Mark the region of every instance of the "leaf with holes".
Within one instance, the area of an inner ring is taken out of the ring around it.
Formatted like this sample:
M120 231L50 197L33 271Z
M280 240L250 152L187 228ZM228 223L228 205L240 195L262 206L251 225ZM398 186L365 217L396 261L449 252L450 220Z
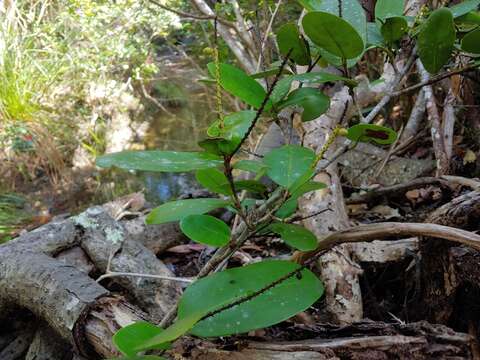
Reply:
M186 172L200 169L213 168L223 164L223 160L219 157L208 153L196 152L155 151L124 151L122 152L114 153L101 156L96 159L96 165L105 168L115 167L123 169L144 171L161 172Z
M264 162L268 167L267 174L273 181L282 186L288 188L292 185L307 172L311 171L311 167L315 160L315 153L310 149L295 145L285 145L285 146L275 149L265 155Z
M393 130L389 128L381 126L370 124L359 124L349 128L346 137L354 142L374 142L380 145L387 145L391 144L395 141L397 137L397 133Z
M431 73L437 73L450 59L453 50L456 37L456 33L453 18L451 11L445 8L441 8L432 12L422 28L418 36L418 50L420 59L426 70Z
M282 26L278 31L276 35L277 41L279 48L281 54L286 56L291 50L290 57L296 64L301 65L309 65L311 60L308 47L308 44L305 40L301 35L296 25L292 23L289 23Z
M142 343L147 340L151 338L160 334L164 330L156 326L147 322L141 321L132 324L124 327L115 333L112 339L113 343L122 354L129 356L135 356L138 351L134 349ZM162 349L168 349L170 346L169 342L162 345Z
M215 247L220 247L225 245L229 242L231 234L229 226L221 220L209 215L191 215L182 219L180 223L180 228L185 235L193 241Z
M260 84L242 70L232 65L220 63L219 65L220 75L220 85L228 92L242 100L247 104L259 109L266 96L266 92ZM216 67L214 63L209 63L207 66L210 73L215 78ZM270 100L264 110L268 110L271 106Z
M190 199L174 201L163 204L156 208L147 216L146 221L147 224L160 224L170 222L179 221L190 215L203 214L219 208L229 206L231 201L213 198L200 198L198 199Z
M361 55L364 49L364 43L358 32L346 21L339 17L326 12L309 12L304 17L302 21L303 28L306 34L315 44L333 54L345 59L351 59Z
M279 104L279 108L282 109L289 106L298 106L303 108L302 119L303 122L306 122L314 120L323 114L329 109L330 105L330 98L322 93L320 90L313 88L300 88L291 92L288 96L283 102Z
M195 282L186 289L179 303L178 316L180 320L187 318L193 314L203 312L207 309L219 309L229 304L233 304L241 299L246 300L201 321L192 329L191 333L197 336L206 337L223 336L247 332L251 330L267 327L285 320L306 309L319 299L324 290L320 281L313 273L306 269L300 271L300 265L291 262L274 260L256 263L242 267L229 269L206 277ZM276 286L265 288L277 282Z
M276 234L280 236L283 241L293 248L302 251L309 251L314 250L317 246L317 239L313 233L307 229L299 225L278 222L270 225L269 229Z

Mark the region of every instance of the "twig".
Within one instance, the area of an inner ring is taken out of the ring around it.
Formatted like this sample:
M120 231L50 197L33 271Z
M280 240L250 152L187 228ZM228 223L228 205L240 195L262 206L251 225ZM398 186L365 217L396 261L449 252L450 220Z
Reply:
M405 223L385 222L385 223L362 225L342 231L335 232L320 240L319 245L315 250L308 252L298 252L293 255L292 259L300 264L304 264L325 251L343 243L350 243L363 242L383 239L393 237L424 237L437 238L452 241L458 243L480 250L480 235L460 229L441 225L425 223Z
M100 276L96 281L96 282L100 282L105 279L107 278L118 277L128 277L128 276L132 277L149 278L161 280L164 280L180 282L191 283L194 281L193 279L177 277L164 276L158 275L140 273L118 272L108 272L103 275Z
M411 86L404 89L392 92L392 97L397 97L404 94L411 92L424 87L428 85L431 85L446 78L447 78L473 70L480 67L480 63L474 63L458 69L448 71L430 78L419 83Z
M380 175L389 161L394 152L397 145L403 132L403 125L399 132L399 135L391 145L384 159L376 172L373 179L377 179Z
M260 51L257 64L256 72L258 72L262 63L262 60L265 47L268 40L269 34L272 28L274 20L277 14L283 0L278 0L273 13L268 24L264 37L261 44Z
M151 3L157 6L166 11L171 12L181 17L189 18L197 20L214 20L217 18L218 22L219 22L224 25L235 29L235 25L231 22L224 19L218 18L217 16L213 15L206 15L194 14L181 11L167 6L155 0L147 0Z

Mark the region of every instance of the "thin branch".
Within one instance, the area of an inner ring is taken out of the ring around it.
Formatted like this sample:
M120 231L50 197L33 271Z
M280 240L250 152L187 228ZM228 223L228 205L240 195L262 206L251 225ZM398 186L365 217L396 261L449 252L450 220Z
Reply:
M167 6L155 0L146 0L166 11L171 12L181 17L194 19L197 20L209 20L207 21L215 20L217 17L217 21L226 26L233 28L235 28L235 24L231 22L224 19L218 18L217 16L213 15L206 15L194 14L181 11Z
M272 28L274 20L277 14L283 0L278 0L273 13L269 22L263 39L261 44L259 58L258 56L257 68L257 72L258 72L262 63L264 50L267 42L268 40L269 34Z
M393 97L397 97L404 94L411 92L424 87L424 86L431 85L444 79L476 69L480 66L480 62L476 62L461 68L453 70L434 76L427 80L421 82L415 85L408 87L404 89L392 92L391 95Z
M161 280L164 280L180 282L191 283L194 281L193 279L177 277L164 276L158 275L140 273L118 272L109 272L105 274L100 276L96 281L96 282L100 282L105 279L107 278L118 277L132 277L149 278Z
M394 237L427 237L447 240L458 243L480 250L480 235L460 229L441 225L426 223L404 223L386 222L376 224L362 225L333 233L320 240L318 247L314 250L309 252L298 252L293 255L292 259L300 264L304 264L319 256L323 252L343 243L351 243L371 241Z

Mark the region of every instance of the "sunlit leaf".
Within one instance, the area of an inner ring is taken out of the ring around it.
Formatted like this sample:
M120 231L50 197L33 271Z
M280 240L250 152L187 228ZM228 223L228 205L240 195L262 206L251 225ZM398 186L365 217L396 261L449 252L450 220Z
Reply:
M291 50L290 57L296 64L301 65L308 65L311 61L309 53L307 46L308 45L304 39L301 35L296 25L292 23L289 23L284 25L278 30L276 35L277 41L279 48L281 54L286 56Z
M351 59L361 55L364 49L364 43L358 32L348 22L337 16L326 12L309 12L304 17L302 21L304 31L311 40L317 45L335 55L347 59Z
M232 268L196 281L186 289L179 304L178 316L180 320L207 309L215 309L250 296L250 299L199 322L190 332L195 335L205 337L222 336L247 332L255 329L267 327L287 319L311 306L323 294L323 286L316 276L308 270L303 270L274 286L262 292L258 296L254 296L255 293L300 268L298 264L286 261L263 261L257 263L238 268Z
M300 88L291 92L285 100L279 106L280 109L290 106L297 106L303 108L302 117L302 121L306 122L314 120L323 114L329 109L330 105L330 98L322 93L320 90L313 88Z
M283 241L293 248L297 249L301 251L307 251L314 250L317 246L317 239L313 233L307 229L299 225L294 224L290 224L277 222L270 225L270 230L275 233L279 235Z
M220 76L220 83L223 88L230 93L243 101L247 104L259 109L266 96L266 93L263 87L254 79L246 74L243 70L231 65L223 63L219 64ZM215 78L216 69L214 63L208 63L208 69L211 75ZM271 102L268 102L266 109L271 108Z
M115 333L112 339L113 343L121 353L130 357L135 356L137 352L136 347L145 341L150 339L164 331L163 329L144 321L141 321L124 327ZM167 350L171 344L165 343L162 348Z
M225 245L229 242L231 233L228 225L219 219L209 215L191 215L182 219L180 223L180 228L185 235L193 241L215 247L220 247Z
M311 167L315 159L315 153L310 149L295 145L285 145L285 146L275 149L265 155L264 162L268 167L267 174L272 180L278 184L288 188L293 184L307 172L311 170Z
M103 168L116 167L129 170L149 171L156 172L183 172L216 167L223 164L223 160L219 157L212 154L201 152L186 152L164 151L124 151L122 152L114 153L101 156L96 160L96 165Z
M179 200L165 203L156 208L147 216L146 221L147 224L159 224L181 220L187 216L206 213L216 209L228 206L230 202L226 200L211 198L201 198L199 199L193 199Z
M456 18L464 15L474 10L477 10L480 5L480 0L465 0L460 3L452 6L449 8L452 13L453 17Z
M418 50L420 59L426 70L431 73L437 73L450 59L453 49L456 37L456 32L451 11L445 8L441 8L432 12L420 31L418 38Z
M395 141L397 137L397 133L393 130L389 128L372 124L359 124L349 128L346 137L352 141L357 142L374 142L380 145L386 145L391 144Z

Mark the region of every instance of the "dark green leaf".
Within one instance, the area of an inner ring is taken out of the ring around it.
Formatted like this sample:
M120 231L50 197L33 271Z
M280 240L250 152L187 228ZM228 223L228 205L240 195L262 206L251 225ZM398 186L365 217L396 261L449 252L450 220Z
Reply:
M268 190L266 186L262 183L258 181L254 180L241 180L235 182L235 186L237 191L243 191L243 190L255 193L261 194L265 194Z
M361 55L364 49L364 43L358 32L348 22L337 16L326 12L310 12L305 15L302 22L304 30L308 37L317 45L335 55L347 59L351 59Z
M480 4L480 0L465 0L467 1L462 1L462 2L449 8L452 13L453 17L456 18L464 15L474 10L478 9L478 8Z
M314 161L315 161L315 153L310 149L294 145L285 145L285 146L275 149L265 155L264 162L269 168L267 172L268 176L275 182L280 185L288 188L306 173L310 171Z
M465 35L462 40L461 45L462 50L467 52L470 53L476 54L480 54L480 29L477 29Z
M275 104L279 102L284 99L287 94L289 93L293 79L292 80L291 76L287 76L279 81L277 83L271 94L270 98L273 103Z
M311 61L306 41L304 39L301 35L296 25L292 23L289 23L282 26L278 31L276 36L279 49L281 54L285 56L292 50L290 54L290 58L298 65L309 65L310 61Z
M384 20L384 22L381 27L381 33L383 37L387 43L391 43L400 40L408 31L408 24L406 19L402 17L391 17Z
M165 203L156 208L147 216L146 221L147 224L159 224L181 220L187 216L206 213L215 209L225 207L231 203L229 201L215 198L201 198L199 199L191 199L174 201Z
M231 233L228 225L222 221L210 215L191 215L182 219L180 223L180 228L185 235L193 241L215 247L220 247L225 245L229 242Z
M252 160L239 160L233 164L233 168L245 171L256 173L258 173L262 171L266 168L266 165L261 162Z
M291 92L285 101L282 102L279 107L280 109L284 108L288 106L298 106L303 108L302 121L307 122L313 120L317 118L328 110L330 106L330 98L322 93L320 90L313 88L300 88Z
M323 189L327 187L327 185L323 183L314 181L308 181L295 188L292 188L291 198L293 198L297 199L303 195L309 192L318 190Z
M185 152L163 151L124 151L122 152L108 154L97 158L96 163L97 166L106 168L111 167L116 167L129 170L133 170L159 172L185 172L200 169L212 168L223 164L223 160L217 156L211 154L199 152Z
M377 0L375 7L375 18L381 20L383 23L387 18L396 17L401 17L403 14L405 5L404 0Z
M198 323L191 332L193 335L205 337L221 336L247 332L255 329L267 327L287 319L311 306L323 293L323 286L313 273L308 270L303 270L256 296L254 294L300 268L298 264L286 261L264 261L243 267L229 269L225 271L208 276L195 282L186 289L179 304L178 319L187 318L195 313L202 312L206 309L218 308L249 296L252 298L204 320Z
M349 128L348 131L347 138L354 142L374 142L381 145L385 145L392 144L396 140L397 136L396 132L389 128L381 126L370 124L359 124Z
M419 56L426 70L431 73L437 73L449 60L455 43L456 35L453 19L451 11L445 8L441 8L432 12L424 25L423 25L418 37L418 48Z
M309 251L314 250L317 246L317 239L314 234L307 229L301 226L293 224L289 224L278 222L270 225L270 230L280 236L282 240L290 246L301 251Z
M113 343L122 354L129 356L134 356L139 351L133 350L142 343L147 340L161 333L164 330L156 326L147 322L141 321L124 327L115 333L112 339ZM168 349L170 345L168 342L163 345L163 349Z
M223 88L230 93L243 101L247 104L256 108L260 107L266 95L266 92L260 84L240 69L231 65L223 63L219 64L220 70L220 83ZM215 63L208 63L208 69L211 75L215 77ZM270 101L266 109L272 106Z
M207 189L213 192L226 195L230 195L232 194L227 177L222 172L217 169L205 169L203 170L198 170L195 175L197 181L203 186Z
M273 68L250 75L251 77L255 79L264 78L271 76L276 76L280 70L280 67L276 66L278 67L273 67ZM291 73L292 72L287 69L282 70L282 74L290 75Z
M290 198L282 204L280 208L276 211L275 216L281 219L285 219L291 216L296 212L298 205L298 200L294 198Z

